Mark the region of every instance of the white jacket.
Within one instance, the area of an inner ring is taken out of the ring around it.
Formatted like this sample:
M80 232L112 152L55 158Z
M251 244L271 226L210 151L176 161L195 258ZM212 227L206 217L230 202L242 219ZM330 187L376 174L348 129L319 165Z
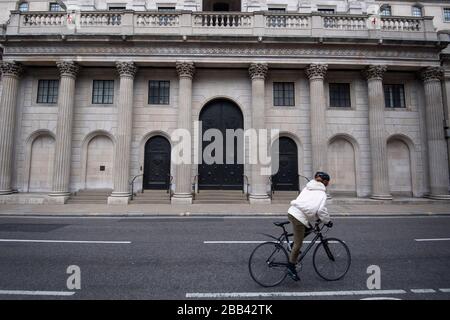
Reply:
M312 227L318 219L325 223L330 222L330 217L325 206L327 198L326 189L324 184L315 180L311 180L301 192L297 198L290 203L291 207L289 208L288 213L295 217L298 220L307 227Z

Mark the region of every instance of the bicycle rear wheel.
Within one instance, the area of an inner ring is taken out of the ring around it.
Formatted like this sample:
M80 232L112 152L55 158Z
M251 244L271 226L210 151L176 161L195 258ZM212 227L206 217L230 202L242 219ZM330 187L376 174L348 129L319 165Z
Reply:
M277 243L271 242L266 242L259 245L255 248L250 256L248 265L250 274L254 281L264 287L272 287L278 285L285 279L287 275L288 255L284 247Z
M343 278L348 271L351 263L351 257L350 252L346 244L341 240L334 238L326 238L316 248L313 255L313 265L316 272L319 276L328 281L334 281Z

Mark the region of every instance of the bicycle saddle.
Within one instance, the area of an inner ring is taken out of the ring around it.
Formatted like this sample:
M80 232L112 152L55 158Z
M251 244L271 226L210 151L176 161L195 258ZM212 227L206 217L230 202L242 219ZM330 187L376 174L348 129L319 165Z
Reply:
M281 227L285 225L291 223L288 221L282 221L280 222L274 222L274 225Z

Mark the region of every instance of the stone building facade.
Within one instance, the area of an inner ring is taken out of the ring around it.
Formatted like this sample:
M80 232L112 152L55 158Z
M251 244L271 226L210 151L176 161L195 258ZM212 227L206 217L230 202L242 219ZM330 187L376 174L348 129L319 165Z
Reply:
M244 1L157 1L153 0L117 1L74 0L49 2L31 1L5 1L1 4L4 24L2 35L0 146L0 202L65 203L71 194L80 190L111 189L108 204L124 204L130 201L130 182L134 178L133 190L171 188L171 203L191 203L195 191L237 189L246 192L251 203L270 203L272 189L280 191L299 190L304 184L303 176L311 177L316 170L327 170L333 178L329 194L386 200L395 197L428 197L447 200L449 187L448 125L450 92L450 52L446 47L449 42L450 6L446 1L296 1L290 0ZM183 127L195 136L195 122L199 120L213 128L276 129L280 131L280 172L273 177L261 175L257 164L205 166L194 164L176 164L171 161L172 132Z

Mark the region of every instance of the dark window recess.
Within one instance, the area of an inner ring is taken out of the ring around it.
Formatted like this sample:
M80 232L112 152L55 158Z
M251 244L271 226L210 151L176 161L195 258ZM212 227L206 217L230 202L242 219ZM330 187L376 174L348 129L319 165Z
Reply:
M381 5L380 11L380 15L383 16L390 16L392 15L391 6L387 5L383 5L382 7Z
M162 104L166 105L169 104L170 85L170 81L159 81L151 80L149 83L149 104Z
M343 108L350 108L351 106L350 91L350 84L346 83L330 83L329 85L329 89L330 107Z
M412 16L417 17L421 17L423 16L422 7L418 6L413 6L412 9Z
M111 104L113 103L114 93L114 81L112 80L94 80L93 83L92 104Z
M270 8L269 6L268 11L269 11L273 13L284 13L286 12L286 8L278 8L274 7Z
M38 84L37 103L40 103L53 104L57 103L58 97L59 80L39 80Z
M61 5L55 2L51 2L49 5L49 11L56 12L63 11L63 9Z
M294 87L294 83L290 82L274 82L273 85L273 102L274 106L294 106L295 104L294 93L295 92Z
M444 8L444 21L446 22L450 22L450 8Z
M110 6L108 9L111 11L117 11L126 10L126 7L124 6Z
M170 11L168 12L173 11L177 10L175 8L175 7L158 7L158 11L165 12Z
M100 171L105 171L105 166L103 165L100 166Z
M400 84L385 84L384 86L385 104L386 108L404 108L406 107L405 102L404 85Z
M23 2L19 4L19 8L18 8L20 12L25 12L29 11L29 6L28 2Z
M324 8L316 10L320 13L329 14L334 14L335 12L335 10L333 9Z

